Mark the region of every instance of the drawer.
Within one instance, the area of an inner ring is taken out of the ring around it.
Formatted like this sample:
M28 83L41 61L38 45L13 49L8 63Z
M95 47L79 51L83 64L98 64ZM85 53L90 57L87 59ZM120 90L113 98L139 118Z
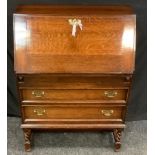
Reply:
M71 89L65 90L60 90L40 89L23 89L22 92L22 96L23 100L126 100L127 96L128 89L101 89L83 90L82 89L74 90L76 89L72 90Z
M96 119L107 120L111 119L117 121L117 119L120 120L122 119L124 111L124 107L122 106L70 106L66 105L60 106L40 105L24 105L23 107L22 105L23 117L25 120L26 121L35 119L42 120L40 119L46 120L44 119L50 120L50 119L54 121L54 119L61 119L65 120L68 119L73 120L73 119L77 120L80 119L86 120L87 119L91 119L91 121Z
M18 75L17 78L18 83L20 88L35 87L45 87L53 89L99 89L113 87L125 87L130 85L132 75L103 75L95 74L97 75L81 74L79 75L75 74L71 75L65 74L61 75L57 74L58 75L46 74L32 74L30 75Z

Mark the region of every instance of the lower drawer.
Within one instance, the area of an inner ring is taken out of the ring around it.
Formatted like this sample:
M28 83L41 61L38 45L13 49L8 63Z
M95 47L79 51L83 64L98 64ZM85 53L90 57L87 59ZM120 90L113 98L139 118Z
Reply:
M100 120L105 121L109 120L114 121L121 121L123 117L124 111L124 106L71 106L65 105L59 106L41 105L23 105L22 107L22 111L23 117L25 122L34 121L52 121L57 120L55 121L62 120L73 120L71 121L77 120L75 121L81 120L85 120L89 121L96 120Z

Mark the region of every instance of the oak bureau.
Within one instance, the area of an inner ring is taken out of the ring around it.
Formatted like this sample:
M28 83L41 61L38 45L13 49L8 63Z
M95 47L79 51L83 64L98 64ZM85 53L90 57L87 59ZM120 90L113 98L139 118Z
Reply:
M127 103L131 85L135 64L136 21L136 16L129 6L68 6L26 5L17 7L16 11L13 16L14 32L14 65L17 81L21 111L22 120L21 127L23 129L25 141L25 151L31 151L31 132L38 129L45 130L71 130L75 129L82 130L107 130L113 132L115 151L119 150L121 146L121 133L125 126L125 117L127 109Z

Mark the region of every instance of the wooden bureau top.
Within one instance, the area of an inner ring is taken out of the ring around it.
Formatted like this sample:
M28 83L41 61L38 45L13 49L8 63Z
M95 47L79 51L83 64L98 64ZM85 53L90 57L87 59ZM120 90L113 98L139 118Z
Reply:
M17 7L16 12L18 14L43 14L60 15L73 15L77 14L82 15L86 14L87 15L94 14L98 15L109 14L113 15L112 14L116 15L117 14L133 14L133 10L130 6L126 5L122 6L118 5L102 6L87 6L83 5L79 6L69 5L34 5L21 5Z
M132 9L127 6L56 6L52 6L31 5L27 6L22 6L18 7L14 15L14 64L16 73L88 73L103 73L107 74L114 73L130 73L134 72L135 58L136 23L136 16L132 13ZM73 26L69 21L69 20L73 21L74 19L82 21L82 31L79 24L76 27L75 37L72 33Z

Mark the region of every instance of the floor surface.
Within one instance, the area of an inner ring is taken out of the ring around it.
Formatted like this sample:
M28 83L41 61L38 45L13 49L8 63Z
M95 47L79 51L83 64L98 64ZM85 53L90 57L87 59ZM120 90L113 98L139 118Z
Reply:
M33 147L31 152L27 153L24 152L23 132L20 128L20 119L15 117L8 117L8 155L146 155L147 153L147 144L146 146L147 138L147 121L143 121L127 122L127 127L122 134L122 147L120 151L121 152L114 152L113 147L113 141L112 134L109 132L44 132L37 132L33 133Z

